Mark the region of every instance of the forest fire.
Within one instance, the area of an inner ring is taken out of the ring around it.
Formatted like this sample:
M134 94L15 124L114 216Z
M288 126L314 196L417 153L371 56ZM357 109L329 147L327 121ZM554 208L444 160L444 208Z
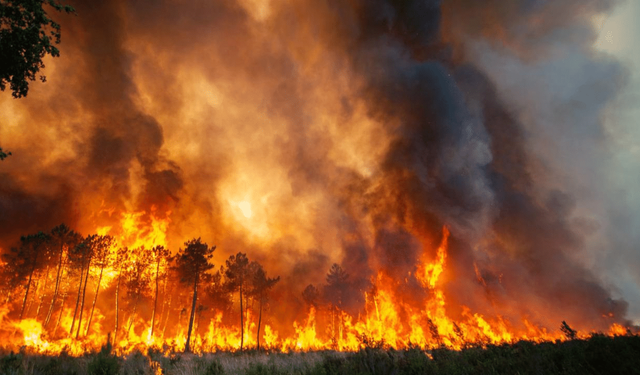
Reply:
M20 301L21 288L7 290L1 325L4 347L16 349L23 346L41 353L58 354L62 351L77 355L96 350L107 341L112 341L117 350L125 354L133 350L184 351L187 339L188 287L181 289L173 258L163 247L164 236L157 230L168 225L153 218L149 230L141 230L140 213L122 214L120 235L111 238L107 233L115 228L100 228L101 235L82 238L64 225L54 228L44 245L33 240L38 235L22 237L23 250L37 250L39 246L46 246L48 262L38 263L31 278L31 293L25 292L22 307L8 301ZM426 253L421 256L423 262L417 267L416 276L425 294L424 300L408 300L396 292L403 283L393 279L383 271L378 272L368 291L363 291L364 310L354 316L342 310L342 295L331 301L320 302L320 293L312 286L305 291L307 315L299 322L294 320L289 336L279 334L278 329L287 323L271 316L269 325L259 321L263 313L257 308L261 298L253 281L248 281L244 304L244 333L240 330L231 307L234 303L228 275L223 268L209 275L209 285L198 308L191 348L194 352L232 351L256 347L260 337L262 348L286 351L332 350L353 351L365 346L436 348L442 346L458 349L471 345L510 343L520 340L541 341L562 340L568 338L559 330L549 332L543 327L532 324L524 317L519 321L511 321L500 316L486 317L463 305L457 318L449 315L440 277L446 267L448 230L445 226L434 260L429 261ZM327 276L327 289L336 288L337 295L349 276L335 264ZM83 259L76 257L86 244L94 247L87 270L83 270ZM84 301L86 288L93 291L93 306L73 307L73 300ZM613 335L625 335L630 332L618 323L613 323L608 332ZM4 266L16 275L25 271L18 268L18 261L7 258L14 267ZM21 311L21 320L9 316L11 306L14 312ZM83 287L75 297L75 284ZM261 323L265 325L258 336L257 329ZM29 268L29 262L20 265Z
M248 0L204 2L108 2L73 2L78 17L58 14L64 33L61 58L47 60L47 84L33 84L26 98L0 97L2 148L13 153L0 162L0 346L13 351L23 346L40 353L80 355L110 342L118 353L191 351L196 353L261 349L282 351L357 350L363 347L453 349L530 340L536 342L583 338L597 332L618 336L638 333L630 312L638 303L616 283L633 284L630 277L618 280L608 253L619 251L632 265L636 256L619 248L619 212L609 207L591 173L607 170L597 153L605 142L601 111L614 98L616 89L605 83L622 79L622 67L592 51L593 18L610 11L613 1L598 0L579 6L569 0L534 6L525 1L486 1L480 10L462 0L289 2ZM578 82L556 88L558 76L570 76ZM592 74L573 75L575 61ZM595 87L598 95L584 95L584 87Z

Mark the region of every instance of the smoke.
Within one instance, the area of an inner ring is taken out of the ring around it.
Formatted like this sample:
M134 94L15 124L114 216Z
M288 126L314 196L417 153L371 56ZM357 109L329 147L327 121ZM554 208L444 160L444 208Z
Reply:
M0 107L13 117L2 119L2 146L15 154L1 164L0 247L5 248L21 234L65 221L86 233L115 222L120 212L133 211L170 218L169 247L175 251L187 238L198 237L218 246L216 263L240 250L265 263L271 275L283 275L281 286L294 300L308 283L321 284L330 265L336 261L350 274L350 295L362 295L378 271L417 286L414 273L423 253L434 258L444 225L452 231L445 286L453 301L479 311L506 316L525 316L552 327L565 318L580 327L606 327L603 316L613 312L616 321L624 321L627 305L601 279L603 271L593 265L593 244L613 244L588 234L603 225L596 216L608 208L596 206L605 191L589 182L602 177L607 145L600 114L624 84L625 70L619 63L590 51L595 34L590 17L611 10L615 1L338 1L293 3L246 1L187 2L167 1L100 1L76 4L78 17L60 17L64 32L61 58L47 63L49 83L33 86L28 97L18 102L3 97ZM363 301L355 298L347 308L357 312ZM251 215L241 209L242 202L250 205Z

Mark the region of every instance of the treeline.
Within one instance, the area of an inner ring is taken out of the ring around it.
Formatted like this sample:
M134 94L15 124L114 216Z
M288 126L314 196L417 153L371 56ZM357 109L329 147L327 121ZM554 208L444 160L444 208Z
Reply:
M185 351L190 352L191 336L198 318L207 307L223 312L231 312L234 297L238 296L240 321L240 350L244 347L245 321L249 303L258 313L257 345L260 349L260 334L263 312L269 301L270 292L280 279L268 277L262 265L255 261L250 261L244 253L233 255L214 271L212 260L216 247L202 242L200 238L190 240L174 255L163 246L129 248L119 246L112 236L93 234L84 237L62 223L47 233L41 232L20 237L19 245L2 255L1 278L4 306L14 305L13 313L20 320L30 318L40 322L50 337L59 338L69 337L77 339L90 335L96 304L113 304L114 320L113 341L118 342L119 337L127 337L135 321L141 319L140 308L143 299L152 304L149 325L151 338L159 328L163 337L176 299L184 301L188 295L190 302L188 307L179 308L178 322L188 311L189 315ZM67 309L71 319L70 327L63 332L61 322ZM103 297L103 289L109 289L110 293Z

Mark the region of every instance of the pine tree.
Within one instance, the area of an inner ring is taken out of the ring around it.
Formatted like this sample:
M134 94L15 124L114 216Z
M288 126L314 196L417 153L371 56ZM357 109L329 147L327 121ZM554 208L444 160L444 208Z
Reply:
M206 243L202 243L200 238L185 242L185 249L180 249L176 256L176 270L180 278L181 282L187 285L192 285L193 291L192 303L185 349L185 353L191 352L190 341L194 320L194 316L196 308L198 285L205 274L215 266L210 263L215 247L209 247Z
M272 278L268 278L262 266L256 262L252 262L250 265L252 277L252 286L251 295L259 302L259 315L257 331L257 350L260 350L260 333L262 318L263 307L268 303L269 292L280 279L280 277Z

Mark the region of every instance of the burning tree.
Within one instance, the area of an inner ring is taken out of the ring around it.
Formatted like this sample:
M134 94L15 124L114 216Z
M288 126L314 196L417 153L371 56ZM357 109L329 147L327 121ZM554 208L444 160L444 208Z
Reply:
M142 246L129 251L128 258L129 261L124 268L124 280L127 292L127 296L130 304L132 304L128 327L126 333L128 335L135 319L140 298L150 292L150 284L152 279L152 275L150 271L150 267L153 262L153 253Z
M86 328L86 335L88 335L94 313L95 306L97 301L103 274L105 268L111 266L113 262L113 258L111 256L111 249L115 242L113 237L109 236L96 236L93 241L95 262L95 266L99 268L99 276L96 284L96 288L90 314L89 317Z
M344 296L345 291L348 286L348 280L349 276L339 265L334 263L330 269L326 277L326 281L327 283L324 288L324 295L326 300L329 301L333 328L334 339L341 336L342 320L341 312L343 308ZM339 322L336 328L335 322L337 314L339 317Z
M200 238L185 242L185 249L180 249L176 257L176 269L181 278L181 282L187 285L192 285L193 289L193 295L186 343L185 348L185 352L191 352L190 341L193 325L196 306L198 285L205 273L214 267L210 261L217 246L209 247L206 243L202 243Z
M244 253L239 252L238 254L230 256L230 257L226 262L226 268L225 273L227 289L233 293L239 292L240 311L241 341L240 350L243 350L244 338L244 318L243 299L246 297L245 292L250 290L250 284L251 280L250 275L251 270L249 266L249 260Z
M251 295L259 302L259 315L257 331L257 349L260 350L260 333L262 318L263 307L268 303L269 292L280 279L280 277L272 278L268 278L262 266L255 261L250 264L251 274L253 274Z
M44 326L47 326L51 320L60 289L61 282L65 271L65 264L64 259L69 257L69 250L74 248L81 240L81 236L63 223L53 228L50 236L52 257L57 258L56 277L54 289L47 315L44 321Z
M20 237L20 248L13 249L7 254L3 254L3 260L6 262L7 272L13 276L15 280L14 284L20 284L26 281L25 292L20 312L19 319L23 319L29 295L34 278L37 272L47 265L49 255L48 250L49 235L39 231L38 233Z
M154 302L152 316L151 321L150 336L153 337L155 324L155 320L157 307L159 288L159 280L162 275L167 275L168 267L169 262L170 264L171 259L169 250L162 246L158 245L153 248L151 252L153 256L153 263L155 263L155 285Z

